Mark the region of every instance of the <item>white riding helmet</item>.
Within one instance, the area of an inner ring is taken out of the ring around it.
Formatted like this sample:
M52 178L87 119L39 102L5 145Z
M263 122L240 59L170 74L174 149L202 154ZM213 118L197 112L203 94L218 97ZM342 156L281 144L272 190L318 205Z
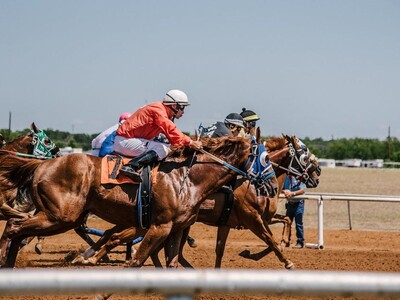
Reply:
M183 92L179 90L171 90L167 92L163 99L163 104L167 105L171 105L178 104L182 106L188 106L191 104L188 102L188 98L187 95Z

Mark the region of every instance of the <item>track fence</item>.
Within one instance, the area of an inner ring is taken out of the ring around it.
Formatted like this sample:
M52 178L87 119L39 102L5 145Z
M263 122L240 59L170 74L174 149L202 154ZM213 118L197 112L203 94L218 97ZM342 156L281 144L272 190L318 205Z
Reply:
M317 208L318 212L317 214L318 240L316 244L311 243L307 243L305 246L309 248L320 249L324 249L323 228L324 228L323 221L323 205L324 201L347 201L348 216L349 224L349 229L352 230L351 208L350 201L373 202L383 202L400 203L400 196L375 195L355 194L324 193L316 193L308 192L300 196L293 197L296 199L313 200L317 200ZM280 198L284 198L284 194L280 194Z
M39 270L27 269L23 270L1 270L0 275L0 296L23 295L54 295L87 294L107 294L111 293L128 294L159 293L170 299L193 299L196 294L255 294L259 295L334 296L396 296L400 296L400 273L368 272L293 271L235 270L217 270L213 269L193 270L172 270L120 269L116 270L94 269L61 269Z

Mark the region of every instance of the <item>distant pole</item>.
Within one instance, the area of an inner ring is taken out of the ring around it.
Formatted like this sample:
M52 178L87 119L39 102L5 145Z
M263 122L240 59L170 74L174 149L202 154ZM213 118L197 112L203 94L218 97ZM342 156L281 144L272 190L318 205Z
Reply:
M12 114L10 110L9 115L9 125L8 132L8 136L7 140L10 141L11 133L11 124Z
M390 125L388 128L388 158L390 161L391 157L391 142L390 129Z

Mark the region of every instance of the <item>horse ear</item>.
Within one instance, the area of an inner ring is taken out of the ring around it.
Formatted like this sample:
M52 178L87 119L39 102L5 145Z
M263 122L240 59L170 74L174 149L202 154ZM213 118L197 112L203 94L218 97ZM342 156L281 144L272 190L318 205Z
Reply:
M30 124L30 129L36 133L39 133L40 131L37 127L33 121L31 125Z
M260 127L257 127L256 132L256 138L257 144L261 144L261 136Z

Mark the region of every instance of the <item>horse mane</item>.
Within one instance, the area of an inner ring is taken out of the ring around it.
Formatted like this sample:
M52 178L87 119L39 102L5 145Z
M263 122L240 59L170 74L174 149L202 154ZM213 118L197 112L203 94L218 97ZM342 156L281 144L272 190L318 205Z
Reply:
M0 150L0 186L1 190L6 191L26 184L26 178L32 178L33 174L36 169L43 161L35 159L23 158L17 156L11 152L4 150Z
M5 141L4 137L0 132L0 149L4 146L6 142Z
M231 154L236 152L236 146L245 142L250 143L250 139L247 137L243 137L223 136L225 137L214 138L202 137L201 140L204 150L213 154L217 155L223 155L227 156ZM194 150L186 146L173 146L171 149L171 154L166 158L175 161L182 161L189 157L193 155Z
M273 136L271 137L269 137L266 141L266 145L265 145L268 152L271 152L276 150L281 149L286 145L287 141L285 137Z
M30 133L29 133L18 136L9 142L4 142L4 144L2 147L0 144L0 149L7 150L12 150L17 151L23 148L25 149L26 148L30 146L30 141L25 140L30 137ZM1 141L0 143L1 145Z

